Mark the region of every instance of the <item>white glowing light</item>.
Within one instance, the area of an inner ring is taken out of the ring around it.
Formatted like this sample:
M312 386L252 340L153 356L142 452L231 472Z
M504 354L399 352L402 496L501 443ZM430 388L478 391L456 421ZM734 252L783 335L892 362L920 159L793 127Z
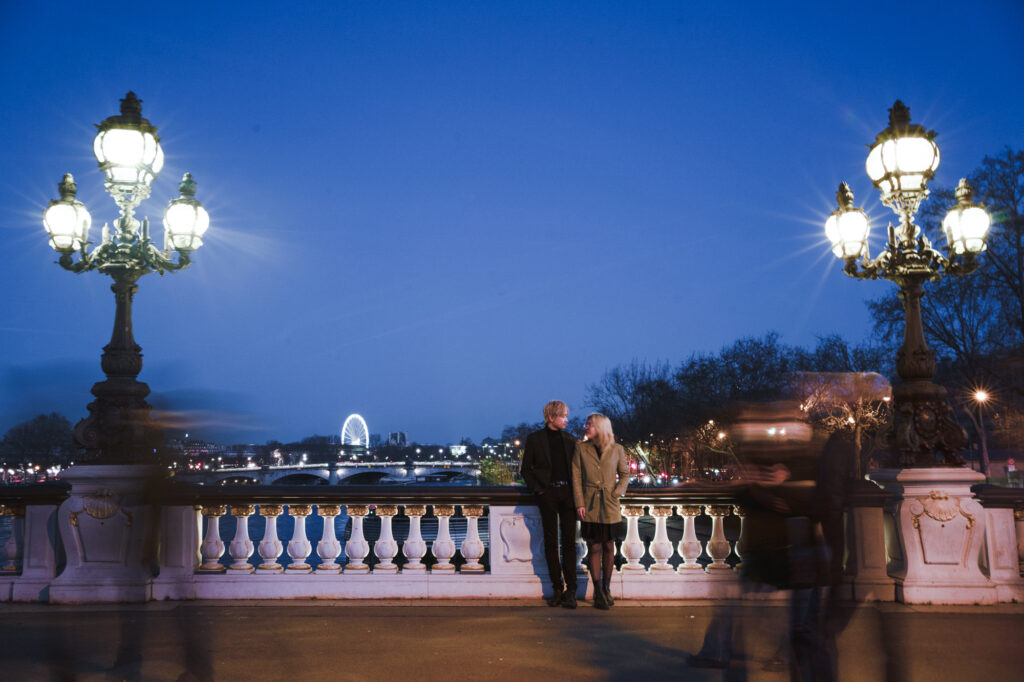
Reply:
M346 419L341 430L342 445L369 446L369 434L367 425L364 419L358 414L351 414Z

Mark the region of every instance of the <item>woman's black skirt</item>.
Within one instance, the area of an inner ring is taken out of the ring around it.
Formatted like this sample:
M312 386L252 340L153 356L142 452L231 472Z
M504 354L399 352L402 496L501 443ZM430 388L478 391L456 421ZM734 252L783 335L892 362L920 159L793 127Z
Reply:
M584 540L591 543L599 543L620 540L624 537L623 524L622 522L608 524L600 523L593 523L584 521L581 525L581 535Z

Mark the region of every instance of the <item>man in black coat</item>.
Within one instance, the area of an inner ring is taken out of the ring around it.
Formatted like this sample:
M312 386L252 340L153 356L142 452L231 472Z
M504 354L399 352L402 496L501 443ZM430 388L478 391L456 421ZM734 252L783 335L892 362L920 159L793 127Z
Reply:
M549 606L576 608L576 514L571 485L571 464L575 450L575 439L564 431L568 418L568 407L563 401L551 401L543 408L545 428L529 434L526 440L520 475L534 495L541 515L545 556L551 582L554 588L552 596L546 600ZM561 565L559 559L559 530L561 534Z

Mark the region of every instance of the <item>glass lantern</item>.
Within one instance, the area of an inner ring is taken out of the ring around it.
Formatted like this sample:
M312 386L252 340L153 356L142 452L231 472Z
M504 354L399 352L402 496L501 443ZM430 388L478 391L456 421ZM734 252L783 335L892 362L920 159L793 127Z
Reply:
M870 224L868 217L862 209L853 207L853 194L849 187L846 183L842 183L836 195L840 207L830 215L825 224L825 232L831 243L833 252L838 258L845 259L858 258L867 253L867 247Z
M91 217L84 204L76 199L77 187L71 174L66 174L58 187L62 199L50 201L43 218L44 226L50 237L50 244L56 251L69 254L80 249L87 242L89 230L91 226Z
M148 196L148 188L164 165L164 155L154 126L141 116L141 102L132 91L121 101L121 115L109 117L97 126L98 132L94 140L94 153L101 169L106 174L108 191L125 194L142 192Z
M936 133L926 130L923 126L911 124L909 109L898 99L890 110L889 127L878 134L866 160L866 171L875 186L886 195L913 194L924 194L927 186L939 164L939 150L933 139Z
M942 225L951 253L958 255L968 254L975 255L985 250L988 232L990 227L990 217L982 207L972 203L973 191L965 179L961 179L956 190L958 204L949 211L943 221Z
M177 250L187 252L195 250L202 245L202 238L209 226L209 216L206 210L195 197L196 184L189 173L185 173L179 187L180 196L170 201L164 216L164 223L167 239L170 245Z

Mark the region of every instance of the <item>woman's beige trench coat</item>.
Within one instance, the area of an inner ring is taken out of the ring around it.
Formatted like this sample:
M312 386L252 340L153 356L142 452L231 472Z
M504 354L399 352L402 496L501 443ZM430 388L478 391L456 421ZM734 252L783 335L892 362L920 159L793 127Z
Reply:
M613 444L599 459L594 442L578 442L572 464L572 481L575 506L585 508L585 522L608 524L621 522L619 498L625 493L629 483L629 471L624 450L620 444Z

